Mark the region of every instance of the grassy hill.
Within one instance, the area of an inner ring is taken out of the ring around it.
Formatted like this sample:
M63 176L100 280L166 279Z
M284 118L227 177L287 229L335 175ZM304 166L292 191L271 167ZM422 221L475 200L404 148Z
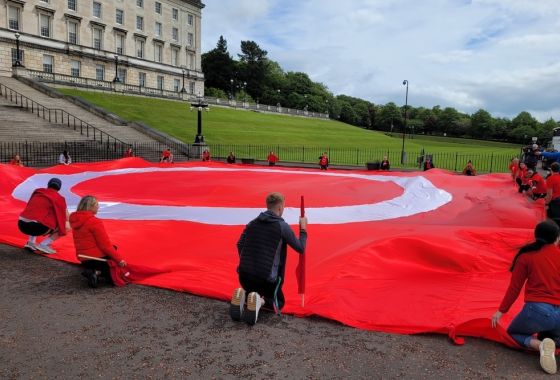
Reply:
M207 143L214 147L214 155L224 156L226 151L233 150L240 156L263 158L269 149L277 151L285 147L285 152L281 155L281 159L287 159L293 155L295 161L313 161L321 150L328 150L332 159L334 151L344 152L344 156L340 154L339 163L360 164L369 160L378 160L383 155L388 154L392 162L397 163L400 159L400 153L402 145L402 135L398 134L391 136L379 132L366 130L333 120L323 120L217 107L211 107L210 112L203 112L203 133ZM67 89L58 89L64 94L78 96L128 121L140 121L188 143L193 142L197 127L197 111L190 111L190 105L186 102ZM405 148L413 162L422 150L454 162L445 165L451 169L455 169L468 159L476 158L481 168L490 155L503 155L502 161L519 153L519 145L474 140L416 135L414 138L406 137ZM259 150L246 149L248 145L263 147ZM220 153L216 154L218 145L222 145ZM308 149L303 154L298 149Z

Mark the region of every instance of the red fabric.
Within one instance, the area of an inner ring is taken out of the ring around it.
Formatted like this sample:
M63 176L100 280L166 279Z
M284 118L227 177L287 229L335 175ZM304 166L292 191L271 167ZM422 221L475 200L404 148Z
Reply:
M507 312L517 297L525 284L525 302L542 302L560 306L560 250L557 245L547 245L538 251L523 253L518 259L515 265L511 278L510 284L499 308L502 313Z
M110 257L117 262L123 261L123 258L114 247L108 236L102 221L96 217L91 211L78 211L70 214L70 222L73 232L74 243L76 250L76 257L81 261L79 255L84 255L92 257L102 258L106 256Z
M546 180L547 188L552 191L552 195L551 199L555 199L560 197L560 174L556 173L554 173Z
M279 161L279 159L276 155L272 154L269 154L267 158L268 162L271 163L275 163Z
M546 194L547 192L547 185L544 179L539 173L535 172L531 178L531 186L533 189L533 193Z
M306 258L306 254L299 254L298 264L296 270L296 275L298 286L298 294L303 295L305 294L305 288L306 270L305 266ZM301 196L300 207L300 217L305 217L305 211L304 198L305 197Z
M78 195L94 194L102 202L126 202L147 205L170 204L203 207L242 207L255 209L248 218L255 217L263 207L266 194L274 190L286 194L286 207L297 215L301 193L305 194L306 214L309 219L309 237L306 249L306 300L304 308L300 305L293 252L289 249L284 287L286 302L283 312L299 316L316 315L362 329L399 333L439 333L447 335L483 337L516 347L504 330L523 305L523 299L519 298L502 318L498 329L491 329L491 316L499 306L511 278L509 267L515 254L523 244L532 239L535 224L542 219L542 208L518 194L509 174L489 174L467 177L436 169L425 172L375 172L375 176L424 177L438 188L453 195L450 202L432 211L388 220L339 224L319 224L322 217L312 211L335 206L388 201L402 193L392 191L385 195L387 186L398 186L385 182L334 176L348 174L370 176L368 171L352 171L273 168L262 174L251 171L259 166L233 167L224 163L187 162L172 167L186 169L195 168L197 172L164 170L154 173L113 175L87 181L71 188ZM153 273L131 282L172 289L229 301L232 289L238 287L236 243L244 225L223 225L171 220L127 220L103 219L104 225L126 259L131 276L138 265ZM27 237L18 231L16 220L26 203L12 196L13 189L34 174L70 174L130 168L160 168L137 158L91 164L62 165L38 171L24 167L0 164L0 242L22 247ZM77 263L73 240L68 237L56 240L53 244L58 253L48 258ZM178 185L178 191L153 191L153 183L172 183ZM229 178L218 186L212 186L218 177ZM221 169L229 172L206 172L199 169ZM297 232L296 221L292 227Z
M62 236L66 235L66 212L67 208L65 199L55 190L51 188L41 188L34 191L30 199L25 208L21 213L21 217L31 220L36 221L54 230L54 229L58 228L58 234Z

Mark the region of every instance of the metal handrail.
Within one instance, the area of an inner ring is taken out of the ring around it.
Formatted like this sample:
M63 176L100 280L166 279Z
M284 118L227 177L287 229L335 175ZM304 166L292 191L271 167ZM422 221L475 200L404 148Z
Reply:
M23 108L52 123L72 127L75 131L79 131L81 135L85 134L88 138L92 135L94 141L99 141L100 143L107 142L126 144L125 142L105 132L62 109L56 108L48 108L5 85L0 82L0 95L11 102L13 102Z

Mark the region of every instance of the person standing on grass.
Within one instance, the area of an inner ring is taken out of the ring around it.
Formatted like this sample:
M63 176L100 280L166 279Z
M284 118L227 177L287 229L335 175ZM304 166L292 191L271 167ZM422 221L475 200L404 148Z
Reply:
M556 345L560 343L560 249L558 245L560 234L560 228L553 221L545 221L538 224L534 231L535 241L523 246L514 257L510 270L512 272L509 286L498 309L492 317L492 327L496 327L502 315L507 312L518 297L521 291L525 286L525 303L523 309L513 320L506 331L521 347L529 348L540 352L540 364L543 370L550 374L555 374L557 370L555 355Z
M267 156L268 165L271 166L275 166L275 164L279 161L279 157L276 155L275 155L273 151L270 151L268 157Z
M25 208L20 215L18 222L18 227L21 232L29 236L28 241L23 248L34 251L39 251L46 254L52 254L57 252L51 246L52 242L61 236L64 236L70 228L68 221L68 214L66 202L63 196L59 194L62 184L61 180L57 178L52 178L48 181L47 188L40 188L35 190L32 194ZM36 244L36 238L40 236L47 236L40 244Z
M304 254L307 238L307 218L302 216L299 220L299 238L297 238L291 228L282 217L286 200L282 194L275 192L266 197L267 211L263 212L246 226L237 243L237 248L239 255L239 265L237 269L240 283L242 287L234 290L230 306L230 315L233 320L239 320L244 319L249 325L254 325L257 321L260 308L264 305L268 308L279 312L284 306L284 297L282 290L284 279L288 245L300 254ZM248 293L246 311L245 309L246 293Z

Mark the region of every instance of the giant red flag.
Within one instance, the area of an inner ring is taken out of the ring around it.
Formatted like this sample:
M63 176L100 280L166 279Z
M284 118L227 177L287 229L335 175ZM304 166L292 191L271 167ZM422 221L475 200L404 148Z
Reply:
M518 194L507 174L495 174L466 177L436 169L415 173L290 169L214 163L152 164L136 158L92 164L63 165L41 170L0 164L0 242L22 247L27 238L17 230L17 218L33 189L45 186L49 178L56 176L62 180L62 191L70 208L75 208L80 197L89 194L96 196L100 204L99 218L103 218L108 234L130 264L132 283L163 287L228 301L232 289L238 286L236 243L245 225L263 210L266 195L275 190L286 195L285 220L295 227L300 213L299 196L306 193L306 215L314 222L305 255L308 272L305 281L307 296L305 308L299 305L297 279L287 276L284 286L286 301L284 312L300 316L317 315L363 329L401 333L443 333L455 338L465 335L482 337L514 345L504 330L523 304L522 296L501 320L502 327L492 330L490 319L500 303L510 279L509 266L516 251L532 237L535 224L542 218L541 207ZM51 258L77 263L71 234L56 241L53 246L59 252ZM132 273L135 266L153 274L143 278ZM286 273L294 273L297 261L288 259Z

